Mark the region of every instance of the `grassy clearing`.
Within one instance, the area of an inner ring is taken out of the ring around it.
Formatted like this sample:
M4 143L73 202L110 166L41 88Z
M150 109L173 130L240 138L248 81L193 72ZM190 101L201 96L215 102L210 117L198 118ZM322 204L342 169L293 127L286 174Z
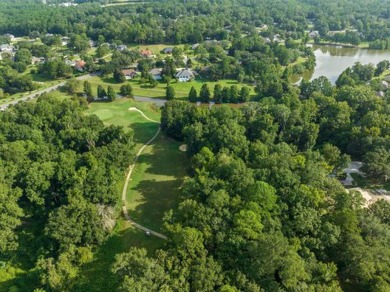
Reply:
M56 81L46 79L36 74L31 74L34 82L38 82L39 84L39 88L33 91L19 93L13 94L4 99L0 99L0 105L8 102L17 100L23 97L28 95L33 94L39 91L63 82L65 81L63 80L54 80Z
M134 44L130 44L128 47L132 49L139 50L149 50L154 53L152 54L166 56L169 56L161 53L161 52L164 48L169 47L173 47L184 48L184 45L177 45L164 43L162 44L150 44L146 45Z
M161 133L151 145L145 148L144 152L139 158L131 179L127 193L127 201L129 216L139 223L157 231L161 231L162 219L165 212L170 209L176 207L178 195L186 175L186 167L189 163L185 153L179 150L180 143L175 141Z
M175 89L176 97L178 99L184 100L187 99L190 90L193 85L199 94L201 88L204 83L207 83L212 93L215 85L219 84L224 87L225 86L229 87L233 85L237 85L240 90L245 84L239 84L236 80L231 79L221 80L217 82L207 82L197 79L190 82L180 82L172 81L170 85ZM165 98L166 88L167 84L161 82L154 88L146 87L140 84L139 80L138 78L128 81L132 86L134 95L139 96L157 98ZM96 76L87 80L91 83L94 94L97 94L97 87L99 84L105 87L111 84L118 92L122 85L127 83L116 83L112 77L108 78L103 78ZM254 87L249 87L253 96L255 96Z

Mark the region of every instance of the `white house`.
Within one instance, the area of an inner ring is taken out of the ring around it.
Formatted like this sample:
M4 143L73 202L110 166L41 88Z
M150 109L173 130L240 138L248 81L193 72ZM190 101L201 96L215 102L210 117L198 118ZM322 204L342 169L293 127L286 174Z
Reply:
M193 71L189 69L182 69L182 70L178 72L175 76L178 80L180 82L187 82L195 78L195 75Z
M389 87L389 83L387 81L383 80L382 79L381 84L384 89L388 89Z
M5 53L12 53L14 51L14 47L12 45L6 44L1 44L0 47L0 52Z
M319 31L310 31L308 35L310 38L316 38L320 36Z

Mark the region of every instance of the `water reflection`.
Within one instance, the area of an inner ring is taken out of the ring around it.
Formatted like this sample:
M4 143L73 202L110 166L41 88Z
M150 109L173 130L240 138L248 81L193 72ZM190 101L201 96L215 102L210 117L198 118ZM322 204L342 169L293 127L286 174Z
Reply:
M325 76L334 84L338 77L346 68L351 67L354 63L359 61L363 64L371 63L375 65L383 60L390 60L390 50L377 50L354 48L348 48L339 46L321 45L312 45L316 60L316 66L313 73L307 72L303 75L304 80L309 80L317 78L321 76Z

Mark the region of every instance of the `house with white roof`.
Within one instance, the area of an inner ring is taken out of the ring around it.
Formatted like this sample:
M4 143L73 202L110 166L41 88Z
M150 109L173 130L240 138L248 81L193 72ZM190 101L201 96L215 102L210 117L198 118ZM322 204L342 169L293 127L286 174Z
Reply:
M177 73L175 76L179 82L187 82L195 78L195 73L190 69L183 69L178 72Z

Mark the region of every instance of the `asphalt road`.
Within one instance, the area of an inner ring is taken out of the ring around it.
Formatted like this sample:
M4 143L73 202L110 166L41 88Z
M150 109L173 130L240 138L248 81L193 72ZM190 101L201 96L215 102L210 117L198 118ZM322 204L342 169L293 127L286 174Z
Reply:
M67 80L58 84L35 92L20 98L0 105L0 110L4 110L9 107L8 106L17 104L18 103L22 101L26 101L34 98L38 98L41 94L50 92L56 90L67 82ZM99 73L90 73L92 74L87 74L74 78L77 80L85 80L91 78L91 77L99 75Z

